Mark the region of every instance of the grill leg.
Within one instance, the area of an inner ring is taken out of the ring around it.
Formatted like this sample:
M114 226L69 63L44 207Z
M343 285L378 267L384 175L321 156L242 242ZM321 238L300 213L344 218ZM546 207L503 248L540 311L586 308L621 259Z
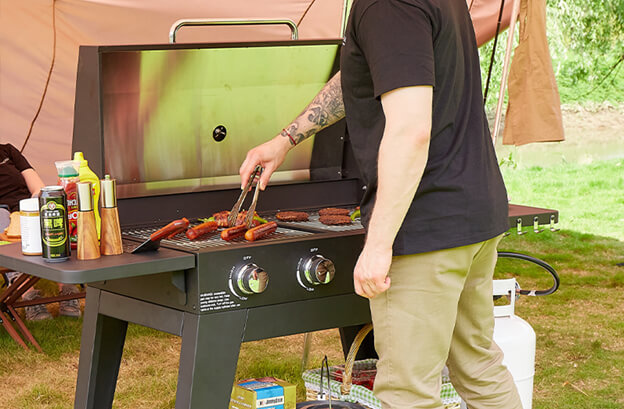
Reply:
M87 286L87 290L80 354L77 384L74 409L110 409L112 405L128 322L99 314L100 306L100 290Z
M215 314L201 315L185 313L182 334L182 341L175 409L227 408L229 403L247 316L246 309Z

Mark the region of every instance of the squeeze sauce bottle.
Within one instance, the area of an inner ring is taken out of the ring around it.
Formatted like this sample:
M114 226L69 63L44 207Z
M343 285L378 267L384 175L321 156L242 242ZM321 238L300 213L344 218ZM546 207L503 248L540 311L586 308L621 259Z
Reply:
M62 186L67 196L67 207L66 212L68 220L68 226L69 230L68 234L72 250L77 248L77 228L78 204L77 189L76 185L79 181L79 162L68 160L65 161L56 161L55 164L57 168L58 180L58 185Z
M86 161L82 152L74 152L74 161L80 161L79 174L80 182L90 182L92 187L92 194L94 202L93 207L98 240L100 236L101 221L98 209L98 203L100 195L100 182L99 178L88 166L88 161Z

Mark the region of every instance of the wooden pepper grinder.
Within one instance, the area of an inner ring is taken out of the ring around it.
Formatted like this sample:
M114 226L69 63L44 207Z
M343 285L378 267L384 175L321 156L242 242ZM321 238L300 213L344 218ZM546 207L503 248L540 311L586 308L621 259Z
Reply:
M93 208L93 200L91 186L91 182L79 182L77 185L79 208L77 220L77 258L80 260L88 260L100 258L100 250L98 240L97 230Z
M120 224L117 206L116 195L116 180L110 178L110 175L105 175L105 179L100 181L101 191L101 235L100 250L102 255L118 255L123 253Z

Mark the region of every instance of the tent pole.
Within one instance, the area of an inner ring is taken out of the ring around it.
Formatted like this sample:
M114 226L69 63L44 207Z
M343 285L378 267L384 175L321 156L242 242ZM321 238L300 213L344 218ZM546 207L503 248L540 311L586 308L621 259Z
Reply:
M494 131L492 135L492 141L495 147L498 134L500 130L500 124L502 113L502 107L508 78L511 53L515 32L515 26L517 21L517 17L519 13L520 5L521 0L512 0L513 5L510 23L508 33L507 45L506 48L500 87L495 117Z

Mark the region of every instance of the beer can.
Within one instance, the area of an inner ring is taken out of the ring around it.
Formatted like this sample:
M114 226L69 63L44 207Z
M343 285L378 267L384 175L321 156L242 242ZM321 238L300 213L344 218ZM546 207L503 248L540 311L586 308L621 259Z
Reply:
M66 261L71 254L68 224L67 201L66 195L62 186L46 186L41 189L39 196L40 219L42 248L42 256L45 262L57 262Z

